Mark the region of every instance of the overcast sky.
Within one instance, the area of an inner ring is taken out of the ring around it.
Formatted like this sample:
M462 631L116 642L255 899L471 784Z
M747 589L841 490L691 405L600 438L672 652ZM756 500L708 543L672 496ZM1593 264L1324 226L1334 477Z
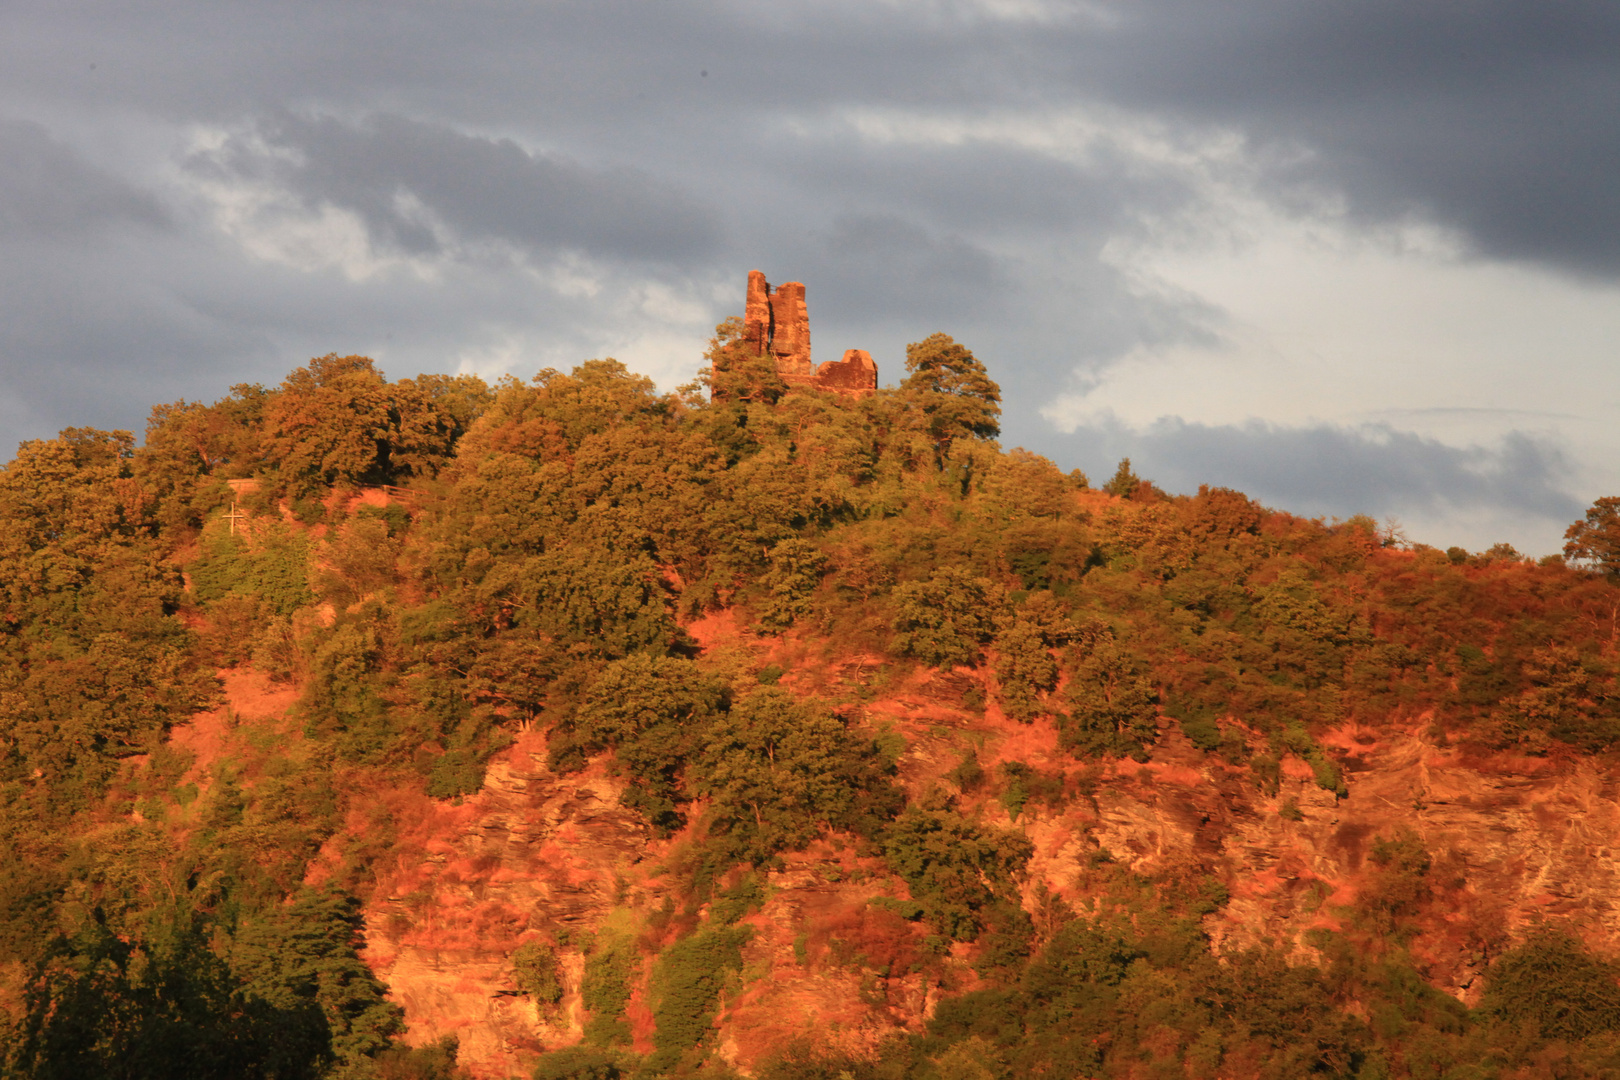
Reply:
M1414 541L1550 553L1593 497L1620 493L1620 10L1614 0L1132 0L1128 3L989 0L434 2L129 3L9 0L0 24L0 448L80 424L141 430L154 402L221 397L236 382L274 383L315 354L365 352L395 378L432 370L520 375L611 354L670 388L692 377L716 321L741 311L746 271L806 283L816 360L868 348L887 384L903 375L904 344L941 329L971 347L1005 388L1004 437L1106 481L1120 456L1173 492L1225 484L1297 514L1396 517Z

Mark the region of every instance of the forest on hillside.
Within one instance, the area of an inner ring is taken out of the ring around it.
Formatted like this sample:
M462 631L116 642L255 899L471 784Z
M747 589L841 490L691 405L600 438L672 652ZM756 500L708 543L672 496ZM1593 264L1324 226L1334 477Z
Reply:
M809 1044L784 1047L752 1070L766 1080L996 1080L1015 1077L1345 1077L1467 1080L1620 1076L1620 964L1556 921L1489 941L1485 991L1471 1008L1426 983L1411 950L1420 914L1455 869L1409 831L1376 838L1371 881L1305 962L1289 943L1217 952L1201 921L1229 900L1208 870L1138 875L1098 849L1080 902L1025 888L1026 836L976 811L988 801L1010 812L1085 799L1100 763L1149 759L1169 729L1248 784L1276 791L1285 760L1304 761L1322 792L1352 798L1356 778L1320 738L1334 726L1423 724L1444 746L1556 759L1612 756L1620 739L1620 499L1601 499L1571 530L1567 558L1413 545L1365 516L1330 522L1269 509L1227 488L1169 495L1122 463L1104 483L999 442L999 388L970 350L939 333L909 347L901 385L859 398L789 387L744 348L735 319L711 343L711 376L670 395L611 359L498 383L432 374L390 381L364 356L321 356L273 387L239 385L218 402L157 405L144 435L79 428L24 445L0 474L0 1076L444 1078L460 1075L455 1040L408 1040L403 1012L361 956L383 839L347 836L341 824L368 792L399 785L451 802L480 791L489 762L521 733L543 732L557 774L605 762L654 836L681 836L682 899L636 935L535 927L511 960L516 991L543 1010L562 999L570 957L582 958L583 1041L538 1056L541 1080L739 1076L715 1049L717 1003L744 977L741 953L782 856L836 835L902 881L910 899L887 902L897 963L951 988L926 1024L859 1055ZM960 707L1054 731L1074 769L981 764L968 746L944 780L917 787L899 777L905 742L863 708L918 668L962 673ZM222 701L220 671L250 667L296 693L297 738L243 730L251 750L200 775L170 733ZM796 633L834 657L882 657L839 686L809 693L778 666L699 645L687 628L720 610L764 637ZM654 1025L648 1048L624 1018L632 979L647 976Z

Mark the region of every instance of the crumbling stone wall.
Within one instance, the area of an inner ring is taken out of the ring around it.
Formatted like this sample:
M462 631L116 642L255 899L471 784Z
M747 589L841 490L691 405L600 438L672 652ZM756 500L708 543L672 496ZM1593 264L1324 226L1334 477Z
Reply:
M778 373L789 386L802 386L860 397L875 391L877 384L877 366L865 350L848 350L841 361L823 363L818 369L812 361L804 283L787 282L773 290L762 271L749 272L746 294L744 320L744 339L758 355L771 354L775 359Z

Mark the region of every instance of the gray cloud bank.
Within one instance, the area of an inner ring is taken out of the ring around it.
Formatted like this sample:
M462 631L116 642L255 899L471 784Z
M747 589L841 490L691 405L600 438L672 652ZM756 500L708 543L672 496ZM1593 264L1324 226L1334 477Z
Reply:
M716 209L636 168L591 168L557 154L530 154L514 141L463 134L446 125L423 123L391 115L373 116L354 126L328 116L280 114L245 137L234 138L218 151L193 161L192 166L230 180L249 178L279 183L313 207L326 203L352 210L364 219L375 242L415 253L440 253L444 242L436 223L464 239L505 241L546 254L564 250L612 258L688 263L717 253L722 222Z
M598 0L592 4L304 2L273 5L165 4L149 10L88 0L13 5L0 52L0 436L7 444L72 422L139 427L147 403L272 380L317 352L372 351L396 375L512 353L518 371L611 351L696 346L708 325L737 307L743 271L807 280L818 348L870 347L893 377L904 342L944 328L1000 362L1013 438L1067 459L1095 446L1054 435L1036 413L1057 388L1140 347L1217 338L1219 317L1190 298L1145 291L1106 257L1109 243L1220 223L1209 184L1236 184L1288 214L1340 209L1367 226L1419 220L1455 230L1472 252L1609 281L1620 276L1620 200L1611 184L1620 150L1620 8L1612 3L1157 1L1092 4L950 0L772 6L715 0ZM1535 441L1464 451L1389 430L1208 428L1187 421L1141 435L1162 481L1194 486L1226 468L1278 503L1352 505L1497 499L1537 514L1569 514L1552 452Z

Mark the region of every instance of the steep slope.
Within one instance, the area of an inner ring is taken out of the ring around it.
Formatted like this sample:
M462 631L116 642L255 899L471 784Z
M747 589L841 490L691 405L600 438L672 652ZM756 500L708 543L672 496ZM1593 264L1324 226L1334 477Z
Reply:
M1275 793L1262 793L1251 771L1194 748L1168 720L1147 762L1079 763L1060 749L1053 728L962 708L959 695L981 677L964 668L949 674L918 672L895 694L870 702L866 717L905 738L900 774L914 794L937 783L970 751L988 774L1012 760L1064 779L1054 803L1028 803L1015 822L988 791L964 798L985 820L1021 830L1035 845L1021 896L1033 914L1056 897L1083 911L1120 872L1190 882L1212 879L1231 897L1202 920L1219 951L1236 950L1263 940L1289 943L1302 958L1319 960L1308 931L1341 928L1387 885L1369 857L1375 840L1415 834L1438 867L1413 907L1419 929L1412 946L1426 980L1464 1001L1477 1002L1484 969L1518 929L1550 915L1573 921L1594 946L1620 950L1620 868L1613 839L1620 834L1620 774L1612 762L1592 758L1470 754L1437 743L1424 724L1386 727L1346 726L1319 736L1350 779L1343 799L1319 787L1308 763L1286 756ZM649 955L672 938L669 909L684 902L679 863L686 836L656 840L641 818L619 802L625 786L598 761L584 771L560 776L547 766L544 738L529 733L495 757L481 792L456 801L433 800L407 789L379 789L358 800L309 872L314 882L356 841L380 844L366 908L367 958L404 1008L413 1043L455 1034L472 1075L493 1078L525 1073L540 1050L577 1041L586 1018L579 991L584 962L577 949L563 948L565 995L557 1008L541 1008L517 992L510 958L522 940L583 941L610 923L635 930L645 954L629 1011L638 1049L650 1050ZM906 885L851 838L833 835L765 874L765 900L745 921L756 931L718 1018L718 1046L743 1069L801 1038L860 1051L898 1030L918 1030L940 997L977 986L973 947L958 945L939 971L918 971L926 928L870 901L908 896ZM249 673L227 671L228 705L175 730L174 743L198 751L198 772L205 775L222 716L234 715L239 738L256 725L279 727L288 696ZM751 646L763 657L817 654L812 642L747 638L723 614L696 628L712 645ZM844 657L833 670L805 667L783 679L825 686L853 665Z

